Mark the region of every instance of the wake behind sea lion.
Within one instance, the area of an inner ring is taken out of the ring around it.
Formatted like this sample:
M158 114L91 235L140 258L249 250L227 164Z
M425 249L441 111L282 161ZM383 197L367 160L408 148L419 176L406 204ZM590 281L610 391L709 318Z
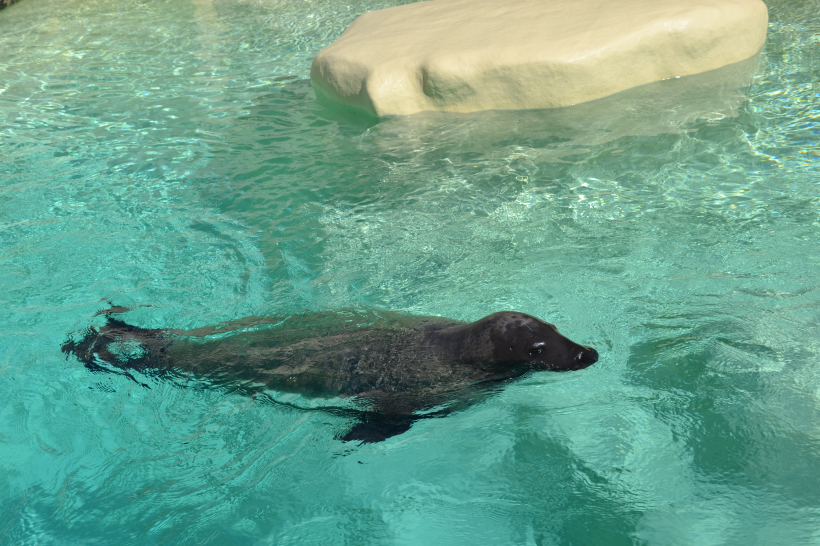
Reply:
M111 317L122 308L105 311L107 322L101 328L89 327L78 340L69 338L61 348L93 370L135 370L161 376L191 376L250 395L267 391L291 392L310 397L354 397L363 409L354 413L358 423L339 439L377 442L408 430L414 421L434 415L439 416L481 399L495 385L537 370L565 371L582 369L598 361L597 351L577 344L559 334L554 326L521 312L498 312L470 324L439 317L418 317L398 313L351 310L329 313L253 317L211 328L186 331L167 329L144 329Z

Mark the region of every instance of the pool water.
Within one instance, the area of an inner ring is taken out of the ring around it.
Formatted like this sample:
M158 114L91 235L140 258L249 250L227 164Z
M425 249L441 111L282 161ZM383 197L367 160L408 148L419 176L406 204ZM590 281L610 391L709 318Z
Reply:
M769 37L750 87L683 89L691 79L660 83L602 102L555 111L424 114L379 120L317 99L308 79L311 58L362 12L388 6L389 2L286 0L24 0L0 12L0 484L0 544L362 544L681 545L820 544L820 1L771 0ZM195 328L245 316L363 308L472 320L508 308L553 321L570 339L597 347L601 361L584 371L530 374L482 402L445 418L425 420L386 442L359 446L333 439L350 425L343 415L295 409L210 388L184 388L158 379L92 373L59 351L67 335L103 320L93 315L111 304L130 307L124 319L147 328Z

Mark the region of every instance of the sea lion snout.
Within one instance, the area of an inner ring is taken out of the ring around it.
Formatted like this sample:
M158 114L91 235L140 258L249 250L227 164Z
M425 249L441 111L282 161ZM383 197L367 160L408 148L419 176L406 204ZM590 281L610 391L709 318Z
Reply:
M574 369L581 369L589 366L597 362L599 358L598 352L594 348L590 347L586 347L575 355L574 361L577 367Z

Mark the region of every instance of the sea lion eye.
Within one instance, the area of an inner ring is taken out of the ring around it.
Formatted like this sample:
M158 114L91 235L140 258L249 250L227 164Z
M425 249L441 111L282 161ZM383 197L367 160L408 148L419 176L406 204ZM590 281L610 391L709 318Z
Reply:
M535 346L530 349L529 354L532 358L542 353L543 349L543 347L539 346Z

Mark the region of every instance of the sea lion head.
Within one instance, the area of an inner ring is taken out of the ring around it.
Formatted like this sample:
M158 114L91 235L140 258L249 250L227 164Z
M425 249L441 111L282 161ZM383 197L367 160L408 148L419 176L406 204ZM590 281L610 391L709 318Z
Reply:
M535 370L567 371L583 369L598 361L598 353L594 348L582 346L561 335L553 325L526 314L514 312L498 312L467 325L468 333L463 340L462 350L472 360L492 363L496 366L509 367L525 367Z

